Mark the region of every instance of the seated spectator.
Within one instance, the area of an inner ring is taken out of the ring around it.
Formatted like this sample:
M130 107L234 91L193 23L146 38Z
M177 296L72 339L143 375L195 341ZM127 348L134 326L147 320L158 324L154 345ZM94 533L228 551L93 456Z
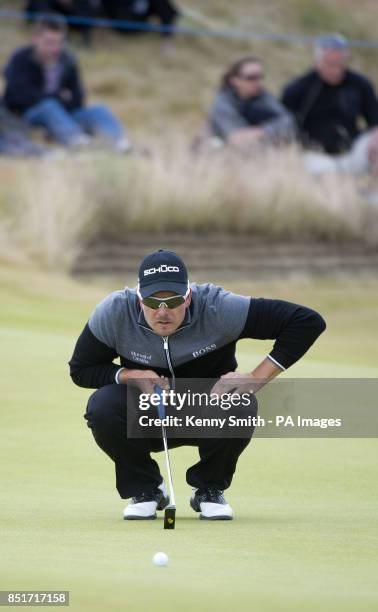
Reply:
M344 169L358 172L366 170L377 159L378 145L378 132L375 128L378 124L378 101L371 83L366 77L348 68L349 53L348 44L345 38L337 34L319 37L315 45L315 64L313 69L287 85L283 92L282 100L285 105L296 117L301 141L307 147L315 147L330 155L345 154L337 158L337 165L341 165ZM325 164L331 168L335 165L324 158ZM361 119L365 122L365 129L360 128Z
M278 100L264 88L263 83L264 75L261 61L253 56L248 56L234 63L224 75L218 92L212 105L209 116L209 127L212 134L226 143L245 150L260 144L286 142L294 138L294 122L292 116Z
M23 121L17 118L0 104L0 155L19 157L44 156L48 154L48 149L32 141L28 134L27 129Z
M57 13L69 18L71 17L78 18L95 18L100 5L100 0L27 0L25 10L28 13L50 13L52 12ZM90 43L90 37L91 25L84 23L70 23L70 27L81 30L83 35L84 42L88 44ZM28 17L33 21L34 17Z
M179 14L178 10L170 0L102 0L102 4L104 12L108 18L128 21L138 23L144 23L148 21L150 17L156 16L160 21L162 26L173 26ZM128 30L120 27L120 31L138 32L137 28ZM163 32L163 36L169 36L173 34L168 28L166 32Z
M17 50L12 56L5 70L6 87L4 97L4 103L9 110L22 116L28 125L44 127L53 139L66 146L86 145L90 142L89 135L100 136L112 143L114 148L122 152L129 150L130 146L122 126L118 120L105 105L84 106L83 90L77 65L73 56L64 48L65 36L65 25L60 21L46 20L36 23L32 45Z

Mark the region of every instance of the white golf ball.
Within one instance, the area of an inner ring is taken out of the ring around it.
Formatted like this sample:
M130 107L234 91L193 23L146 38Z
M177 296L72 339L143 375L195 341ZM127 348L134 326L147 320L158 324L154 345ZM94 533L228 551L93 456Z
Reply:
M168 563L168 556L166 553L162 552L156 552L153 557L153 561L154 565L159 566L166 566Z

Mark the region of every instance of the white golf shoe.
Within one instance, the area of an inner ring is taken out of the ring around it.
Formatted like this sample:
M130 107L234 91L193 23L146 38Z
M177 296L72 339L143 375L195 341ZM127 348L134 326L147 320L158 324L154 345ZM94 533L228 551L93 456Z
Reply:
M223 495L223 491L212 487L205 489L193 489L194 494L190 500L190 505L195 512L200 512L200 519L209 520L233 520L233 511L230 505L226 501Z
M132 498L129 504L125 508L123 512L123 518L126 520L151 520L156 519L156 510L163 510L168 505L170 500L164 481L156 488L155 492L149 493L142 493Z

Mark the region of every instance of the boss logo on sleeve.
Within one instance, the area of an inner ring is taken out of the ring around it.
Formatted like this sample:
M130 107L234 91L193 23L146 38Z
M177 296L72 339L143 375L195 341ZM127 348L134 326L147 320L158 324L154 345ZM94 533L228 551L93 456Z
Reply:
M210 345L203 347L192 353L193 357L199 357L217 348L217 345L214 343L210 344Z
M147 276L152 274L170 272L178 272L180 271L178 266L172 266L165 264L161 264L158 268L152 267L154 268L147 269L143 271L144 276Z

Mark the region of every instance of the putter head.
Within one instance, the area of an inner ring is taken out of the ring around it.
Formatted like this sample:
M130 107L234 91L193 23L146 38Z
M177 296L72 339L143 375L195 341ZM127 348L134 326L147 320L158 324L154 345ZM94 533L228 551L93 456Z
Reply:
M170 505L165 508L164 517L164 529L174 529L175 527L175 523L176 507L172 505Z

